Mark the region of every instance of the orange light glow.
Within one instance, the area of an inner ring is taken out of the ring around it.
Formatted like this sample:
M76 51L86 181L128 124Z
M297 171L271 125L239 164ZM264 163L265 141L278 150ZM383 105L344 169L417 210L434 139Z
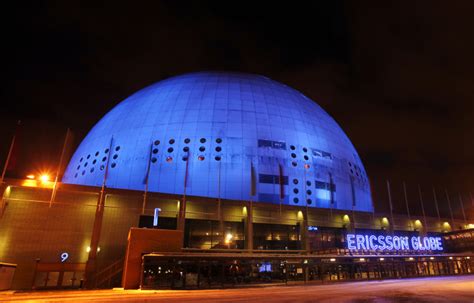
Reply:
M35 179L35 175L31 174L30 174L25 177L28 179Z
M36 180L27 179L22 181L22 186L29 187L37 187L38 185Z
M45 174L43 174L40 176L40 180L43 182L45 182L49 181L49 177L50 179L49 175Z

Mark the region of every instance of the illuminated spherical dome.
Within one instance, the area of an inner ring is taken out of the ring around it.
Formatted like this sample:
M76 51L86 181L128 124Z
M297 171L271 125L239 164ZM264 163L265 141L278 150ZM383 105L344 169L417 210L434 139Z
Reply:
M372 204L367 176L358 154L348 138L339 126L321 107L298 91L263 76L250 74L215 72L200 72L174 77L154 84L139 91L120 103L103 117L86 136L74 154L63 176L63 183L93 186L101 186L108 166L106 186L110 188L144 190L147 178L149 191L154 192L182 195L186 178L186 195L246 201L254 201L303 206L343 209L372 210Z

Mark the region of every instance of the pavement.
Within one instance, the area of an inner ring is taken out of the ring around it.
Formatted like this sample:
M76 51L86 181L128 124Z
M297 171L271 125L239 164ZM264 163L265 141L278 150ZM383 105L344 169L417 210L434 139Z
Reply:
M411 302L474 302L474 274L465 276L437 277L392 280L349 282L316 285L274 286L263 287L202 290L125 290L121 289L105 290L44 291L28 292L0 292L0 302L137 302L216 302L220 303L239 302L286 302L290 303L301 302L347 302L362 303Z

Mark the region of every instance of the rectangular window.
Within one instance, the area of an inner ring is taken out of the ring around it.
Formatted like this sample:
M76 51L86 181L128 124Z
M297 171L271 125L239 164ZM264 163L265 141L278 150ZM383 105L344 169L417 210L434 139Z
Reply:
M286 143L284 142L275 141L259 139L258 142L258 147L268 147L276 149L281 149L286 150Z
M281 183L279 181L280 177L278 175L260 174L259 175L259 183L272 184L277 184ZM283 184L284 185L288 185L288 176L282 176Z
M312 149L312 153L314 157L319 157L332 160L332 156L331 153L324 151L316 149Z
M315 184L316 189L322 189L334 192L336 191L336 186L335 184L331 184L323 181L317 181L316 179Z

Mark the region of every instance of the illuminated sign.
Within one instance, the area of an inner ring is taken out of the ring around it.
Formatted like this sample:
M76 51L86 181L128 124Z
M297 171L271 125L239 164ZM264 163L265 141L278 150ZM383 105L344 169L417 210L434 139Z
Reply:
M63 252L62 254L61 252L60 258L62 263L66 261L69 257L69 254L67 252Z
M388 251L409 250L416 250L420 251L424 250L439 251L443 251L442 241L441 237L423 237L415 236L407 237L409 236L373 235L347 234L346 238L347 242L347 248L354 250L384 250Z
M316 226L308 226L308 231L318 231L318 227Z

